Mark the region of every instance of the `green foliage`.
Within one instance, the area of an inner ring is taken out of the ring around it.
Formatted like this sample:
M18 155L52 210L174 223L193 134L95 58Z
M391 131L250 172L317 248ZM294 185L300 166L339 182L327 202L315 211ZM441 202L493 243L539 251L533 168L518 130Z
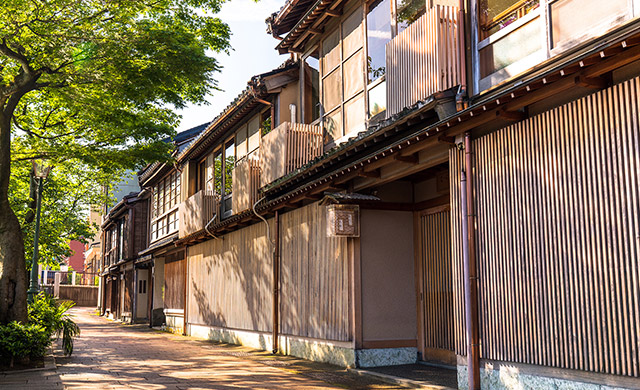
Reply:
M71 302L61 302L41 291L28 306L28 314L29 322L25 324L13 321L5 325L0 325L0 359L4 362L9 362L12 367L14 360L28 357L32 358L41 357L45 355L54 334L58 338L62 337L62 345L65 355L71 355L73 348L73 341L80 333L79 327L73 321L67 312L75 304Z
M219 11L223 0L160 0L152 2L133 0L7 0L0 6L0 111L11 114L11 181L8 196L12 208L24 226L26 259L30 259L34 224L27 218L33 215L33 204L30 200L29 159L42 158L54 167L46 183L43 197L40 246L41 258L50 265L69 255L67 241L92 236L96 226L89 226L86 215L90 205L102 205L109 197L100 190L115 182L125 170L139 168L152 161L168 161L171 146L163 141L172 135L179 119L173 111L174 107L182 108L189 102L203 103L206 95L217 89L213 75L221 68L212 53L228 52L230 32L227 25L212 14ZM18 99L13 110L6 111L11 97Z
M31 357L31 358L44 356L49 345L51 335L43 325L36 323L23 324L13 321L5 325L0 325L0 359L4 362L8 362L11 367L15 359L20 358Z
M65 355L70 355L73 351L73 339L80 334L80 329L66 312L76 304L70 301L59 301L55 298L41 291L34 299L33 303L29 304L28 311L29 322L43 326L51 337L54 333L58 339L62 336L62 344Z

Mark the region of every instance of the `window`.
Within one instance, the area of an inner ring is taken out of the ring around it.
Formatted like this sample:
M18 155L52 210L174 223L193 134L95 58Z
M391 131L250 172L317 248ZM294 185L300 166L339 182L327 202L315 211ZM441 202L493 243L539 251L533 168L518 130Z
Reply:
M235 145L235 150L225 154L235 157L234 161L238 161L259 148L261 136L261 128L264 132L264 126L269 126L269 131L271 126L270 110L267 110L261 114L258 114L253 117L245 124L239 127L235 135L234 139L230 141Z
M478 93L524 71L553 56L589 39L600 35L634 16L632 1L622 0L599 1L595 0L476 0L475 14L476 28L472 29L476 38L474 56L475 89Z
M364 66L364 54L362 28L362 9L358 8L346 17L335 31L331 33L321 42L320 59L322 91L322 110L315 111L313 107L311 118L322 111L325 144L333 143L337 140L346 135L363 129L365 124L364 115L365 111L363 93L365 83L363 74ZM310 63L310 74L314 63L313 53L305 59L305 64ZM347 111L358 114L351 119L342 114ZM310 116L305 111L305 117ZM312 99L309 104L314 104Z
M304 123L313 123L320 118L320 103L319 99L320 95L320 66L318 49L314 48L312 52L306 56L303 62L304 91L303 98Z
M250 133L254 130L250 130L249 140L244 140L246 146L234 144L237 139L244 139L236 134L224 144L224 148L220 148L208 155L200 162L198 175L202 184L200 189L212 194L217 195L222 202L222 210L225 216L231 215L232 210L232 174L235 164L237 151L243 152L245 146L250 150L254 146L251 142L251 137L256 138L256 134L260 135L257 127L254 132ZM259 143L259 138L255 142Z
M367 14L367 44L368 56L367 60L368 82L372 83L385 75L385 45L392 39L391 20L391 11L390 0L377 0L369 6L369 10Z
M147 281L143 279L138 281L138 293L141 294L146 294L147 288Z
M232 175L233 169L235 165L234 146L233 139L225 145L224 156L224 212L232 212Z
M402 31L419 18L426 12L426 0L397 0L397 25L398 33Z
M154 187L153 192L151 227L151 242L178 230L178 211L180 192L180 174L177 172L173 172L162 180Z

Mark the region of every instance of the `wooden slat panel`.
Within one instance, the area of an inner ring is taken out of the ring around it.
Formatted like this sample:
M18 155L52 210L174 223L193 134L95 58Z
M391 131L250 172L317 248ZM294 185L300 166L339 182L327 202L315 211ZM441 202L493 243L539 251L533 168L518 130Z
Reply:
M349 265L351 254L347 247L347 238L326 237L326 225L325 208L315 203L281 215L281 332L285 334L331 340L348 341L352 339L349 317Z
M307 124L285 122L267 134L262 139L262 143L260 151L260 167L261 171L260 184L261 188L283 176L294 171L315 158L321 155L323 151L322 134L320 126L316 126Z
M458 54L458 11L456 7L436 5L394 38L386 46L386 70L387 118L403 109L429 97L434 94L448 89L460 84L461 71L459 67Z
M124 301L123 312L132 312L133 288L133 270L125 270L124 287Z
M165 264L164 275L165 279L164 288L164 306L168 309L184 309L184 295L185 277L184 277L186 261L184 260L180 260L176 261L168 262Z
M260 181L259 149L256 149L237 163L232 172L232 208L234 213L238 213L250 209L258 199L258 193Z
M639 175L640 171L640 79L636 78L475 140L476 192L478 247L481 354L483 358L636 377L640 376L640 307L639 303L640 209ZM454 205L452 212L454 268L454 279L462 275L455 267L460 265L460 209ZM462 153L451 150L452 200L459 202L459 175ZM456 283L455 304L460 324L463 317L462 283ZM465 354L464 344L458 342L456 348L458 354Z
M455 341L453 309L453 282L452 275L450 211L446 210L420 216L423 264L424 296L424 307L425 347L443 349L453 351Z
M183 238L193 233L203 230L209 221L213 218L219 219L219 195L215 194L210 191L200 190L179 205L179 237Z
M460 174L464 166L463 153L453 147L450 151L450 189L451 209L450 213L451 221L451 246L453 290L454 320L455 350L458 355L466 355L466 343L464 301L464 273L462 253L462 240L461 229L462 217L460 207Z
M266 237L266 226L261 222L224 235L224 238L214 239L189 247L189 260L188 319L190 323L257 331L272 331L272 249ZM271 219L271 231L273 234L273 224Z

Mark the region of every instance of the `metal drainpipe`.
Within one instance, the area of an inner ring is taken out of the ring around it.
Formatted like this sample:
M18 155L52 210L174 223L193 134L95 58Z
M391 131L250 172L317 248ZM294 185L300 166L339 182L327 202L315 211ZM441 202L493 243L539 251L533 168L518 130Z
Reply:
M470 136L468 132L464 137L465 165L461 175L461 210L463 218L462 223L462 235L467 238L463 240L464 281L465 293L465 311L467 346L468 380L470 390L480 390L479 340L477 284L478 279L477 272L475 241L475 213L473 187L473 174L472 157L473 153Z
M466 68L466 51L465 28L464 30L465 22L465 0L459 0L459 15L458 38L459 56L458 62L460 73L460 86L456 96L456 106L459 111L465 109L465 100L467 93Z
M184 251L184 257L185 255L184 262L185 260L184 269L184 292L183 315L183 330L182 335L187 337L187 325L188 315L187 317L188 300L187 302L188 295L187 291L188 287L188 247L185 247Z
M279 231L279 211L275 210L275 222L274 247L273 262L273 332L272 336L273 340L272 347L272 353L277 354L279 347L278 339L279 317L279 280L280 258Z
M278 353L278 335L279 313L278 309L279 301L279 220L279 213L276 209L274 219L276 232L275 233L275 239L271 240L270 230L268 221L256 211L256 206L266 198L264 197L255 202L252 207L254 214L264 222L266 226L267 239L273 246L273 302L272 347L272 353Z
M150 286L150 300L148 309L149 321L149 327L152 328L153 326L153 311L154 299L153 301L154 296L155 272L155 259L152 258L151 263L150 274L150 278L151 282L149 288Z

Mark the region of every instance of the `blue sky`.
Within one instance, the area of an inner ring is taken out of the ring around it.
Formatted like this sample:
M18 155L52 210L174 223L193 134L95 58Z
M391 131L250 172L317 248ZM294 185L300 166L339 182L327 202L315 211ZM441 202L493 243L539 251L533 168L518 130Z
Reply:
M232 34L231 45L234 49L229 55L217 54L215 56L223 67L222 71L215 76L222 91L216 91L206 100L211 104L202 106L191 105L184 109L176 111L182 116L182 120L177 130L182 131L206 122L210 121L228 105L246 86L247 81L254 75L266 72L278 66L287 59L288 55L279 56L275 48L278 41L266 33L266 25L264 21L270 14L280 9L285 0L261 0L257 2L250 0L231 0L223 5L222 10L218 16L230 26Z

